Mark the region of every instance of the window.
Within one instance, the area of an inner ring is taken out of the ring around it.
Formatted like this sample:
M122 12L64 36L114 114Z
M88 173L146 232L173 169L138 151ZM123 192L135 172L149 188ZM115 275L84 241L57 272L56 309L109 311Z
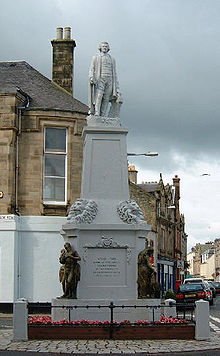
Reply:
M56 128L49 127L45 128L44 161L44 188L43 197L44 203L49 204L65 204L66 200L66 160L67 152L66 148L67 146L66 142L67 134L66 135L67 130L62 128Z
M161 203L159 202L157 202L157 216L160 217L161 215Z
M168 205L169 204L165 203L165 213L166 219L168 216Z
M165 248L165 229L161 228L161 247L163 251Z

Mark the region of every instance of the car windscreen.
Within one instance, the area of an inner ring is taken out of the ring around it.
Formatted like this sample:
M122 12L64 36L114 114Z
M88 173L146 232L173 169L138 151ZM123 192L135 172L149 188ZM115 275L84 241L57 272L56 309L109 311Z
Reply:
M220 287L220 282L216 282L214 283L215 287Z
M188 284L191 283L189 284L197 283L201 283L204 281L197 279L199 280L192 279L188 279L187 281L187 278L184 282L184 284Z
M189 283L181 285L180 285L178 289L179 292L194 291L195 291L203 290L203 288L202 284L187 284Z

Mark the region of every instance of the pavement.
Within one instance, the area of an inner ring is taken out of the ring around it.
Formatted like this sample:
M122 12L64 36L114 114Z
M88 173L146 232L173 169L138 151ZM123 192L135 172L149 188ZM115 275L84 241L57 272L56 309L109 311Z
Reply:
M165 353L172 353L192 351L213 350L217 351L216 355L220 355L220 335L215 332L211 332L211 337L209 341L186 340L124 340L126 341L118 340L35 340L15 342L13 340L13 328L0 329L0 355L2 351L20 351L37 353L46 352L56 353L60 354L65 353L80 354L78 353L87 354L125 354L146 353L150 354Z

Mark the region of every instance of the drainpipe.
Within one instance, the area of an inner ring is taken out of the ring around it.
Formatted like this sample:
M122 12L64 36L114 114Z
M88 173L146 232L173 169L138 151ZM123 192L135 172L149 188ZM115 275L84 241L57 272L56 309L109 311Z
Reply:
M20 216L18 205L18 185L19 165L19 137L21 133L21 126L22 110L28 108L30 101L30 100L29 96L20 89L18 89L18 92L25 98L25 102L24 106L17 107L18 119L18 130L16 136L16 147L15 166L15 206L14 213L19 216Z

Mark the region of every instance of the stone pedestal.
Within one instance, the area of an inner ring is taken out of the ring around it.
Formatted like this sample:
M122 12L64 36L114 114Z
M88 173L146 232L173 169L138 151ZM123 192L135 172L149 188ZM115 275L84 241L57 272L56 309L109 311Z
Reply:
M127 130L122 128L119 119L112 119L90 116L88 120L88 125L84 130L84 149L81 197L73 206L70 211L67 222L62 228L61 234L77 251L81 258L81 276L77 290L77 304L92 304L97 301L107 303L114 301L116 304L121 301L134 304L138 302L137 280L138 268L138 255L145 247L145 242L150 229L144 220L142 212L136 203L130 201L128 181L126 138ZM62 305L71 303L75 306L76 300L62 299L51 303ZM53 319L60 319L58 308L54 308ZM83 314L85 319L92 314L84 309ZM139 315L139 311L133 316L137 320ZM144 300L146 305L148 300ZM95 319L100 319L98 315Z

